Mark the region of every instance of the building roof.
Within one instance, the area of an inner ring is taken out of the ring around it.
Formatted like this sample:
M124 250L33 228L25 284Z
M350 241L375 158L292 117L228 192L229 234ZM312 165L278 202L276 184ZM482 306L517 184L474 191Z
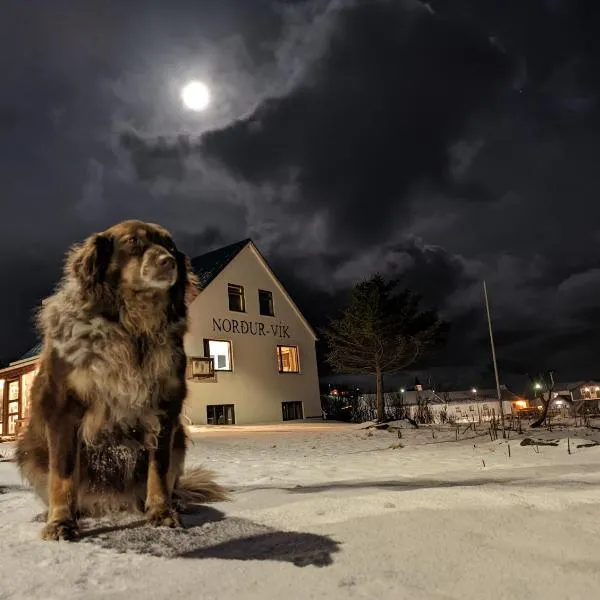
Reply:
M252 241L248 238L221 248L217 249L191 259L191 264L194 271L199 278L200 288L206 288L237 255L243 248Z
M42 343L38 342L25 353L16 360L8 363L6 367L0 369L1 371L5 371L9 369L19 367L26 363L35 359L41 354L42 348Z
M560 391L567 391L571 392L576 389L582 387L586 385L590 386L591 385L596 385L598 382L594 380L582 380L574 382L561 382L555 383L553 390L557 392Z
M16 361L17 362L28 360L34 358L40 354L42 349L42 344L43 343L39 342L31 348Z

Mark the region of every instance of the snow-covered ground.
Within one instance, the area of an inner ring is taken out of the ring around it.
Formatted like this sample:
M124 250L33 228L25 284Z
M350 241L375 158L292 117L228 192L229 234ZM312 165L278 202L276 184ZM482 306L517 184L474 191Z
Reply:
M368 430L355 426L316 423L276 427L196 428L188 464L205 464L218 472L220 481L235 491L232 502L209 506L201 513L185 517L186 530L156 530L134 523L92 523L80 543L50 543L38 539L39 523L32 520L42 509L29 490L23 487L13 461L0 462L0 598L120 598L133 599L216 598L290 599L294 598L495 599L597 599L600 588L600 446L589 445L595 439L600 440L600 430L540 432L535 436L560 440L557 446L520 446L520 440L532 432L505 442L481 432L468 432L457 442L455 430L440 431L403 429L401 440L396 432ZM0 454L9 459L13 445L0 443Z

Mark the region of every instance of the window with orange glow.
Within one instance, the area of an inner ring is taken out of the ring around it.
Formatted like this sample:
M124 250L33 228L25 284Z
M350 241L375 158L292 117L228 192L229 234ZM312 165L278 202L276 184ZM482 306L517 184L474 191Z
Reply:
M278 364L280 373L299 373L300 371L299 367L298 348L294 346L277 346Z
M4 391L5 381L4 379L0 379L0 435L3 435L4 433L3 427L4 419L3 407L4 403L3 399L4 395Z

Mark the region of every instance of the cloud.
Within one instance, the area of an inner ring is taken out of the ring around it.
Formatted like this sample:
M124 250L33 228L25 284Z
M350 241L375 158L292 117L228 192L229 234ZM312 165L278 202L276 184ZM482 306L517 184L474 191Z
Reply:
M179 248L189 256L194 257L203 254L228 243L224 236L223 232L215 226L210 226L200 232L186 233L179 234L175 233L174 237Z
M346 5L339 3L327 13L330 36L319 57L311 60L288 94L266 98L250 116L240 118L224 128L204 132L199 143L177 140L169 146L124 138L140 177L181 179L200 165L220 163L234 178L254 185L289 186L296 192L286 212L298 216L317 211L325 219L329 233L335 232L337 242L372 242L390 235L395 219L401 217L411 187L423 181L463 196L480 192L466 182L453 180L449 147L476 110L491 99L510 73L510 61L482 36L452 21L440 21L426 12L408 10L409 3L372 2Z
M104 185L104 165L95 159L90 159L88 166L88 178L83 187L81 201L74 207L83 220L97 220L103 209L104 197L103 199Z

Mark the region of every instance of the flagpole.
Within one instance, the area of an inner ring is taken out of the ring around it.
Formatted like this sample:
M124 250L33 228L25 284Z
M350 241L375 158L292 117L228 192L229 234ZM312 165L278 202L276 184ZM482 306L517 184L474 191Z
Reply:
M490 342L491 351L498 399L500 408L501 424L502 428L503 438L505 437L505 429L503 405L496 358L492 327L486 283L484 279L483 284L484 296L488 323Z

